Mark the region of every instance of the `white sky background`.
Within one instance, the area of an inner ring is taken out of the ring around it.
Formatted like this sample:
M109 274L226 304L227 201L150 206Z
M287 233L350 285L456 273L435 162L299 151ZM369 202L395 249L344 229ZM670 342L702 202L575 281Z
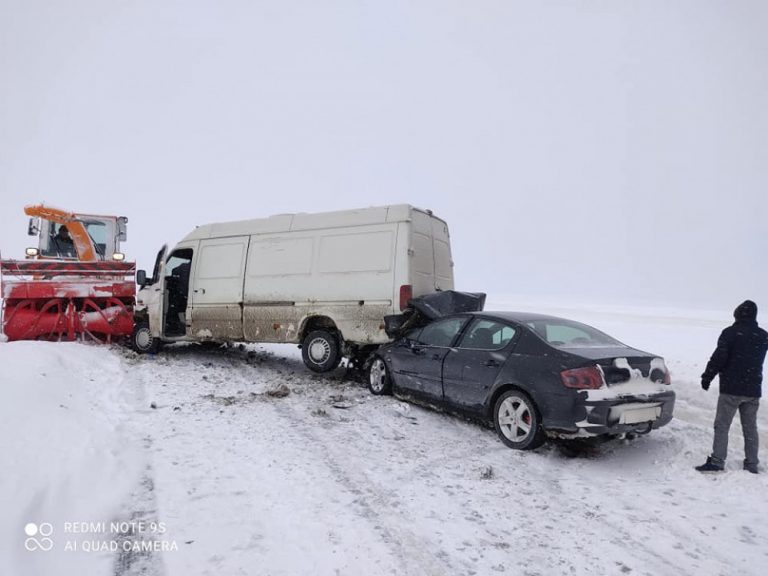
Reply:
M149 270L159 244L177 241L197 224L299 211L309 212L405 202L435 210L451 227L458 288L496 293L558 294L616 301L729 307L748 297L766 306L768 235L768 1L720 1L397 1L68 1L0 0L0 247L5 257L21 257L28 242L23 205L40 201L76 211L128 215L130 222L126 252Z

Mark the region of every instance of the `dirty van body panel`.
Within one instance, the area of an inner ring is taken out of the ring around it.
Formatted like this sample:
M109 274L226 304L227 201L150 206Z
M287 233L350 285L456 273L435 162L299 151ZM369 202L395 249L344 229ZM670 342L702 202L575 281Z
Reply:
M244 336L247 341L278 343L300 343L307 324L313 317L330 318L346 341L362 344L379 344L390 341L381 327L383 315L392 309L391 302L365 302L362 306L357 302L350 302L276 303L246 303L243 310L244 318Z
M314 317L327 318L346 341L366 344L381 343L389 341L382 327L383 316L393 311L393 288L392 279L396 256L397 222L330 229L251 236L245 276L243 315L243 332L246 340L265 342L300 342L307 322Z
M195 339L232 340L243 340L242 310L243 306L243 278L249 241L249 236L235 236L231 237L206 239L200 241L194 265L193 279L190 281L191 291L188 313L189 322L188 335Z

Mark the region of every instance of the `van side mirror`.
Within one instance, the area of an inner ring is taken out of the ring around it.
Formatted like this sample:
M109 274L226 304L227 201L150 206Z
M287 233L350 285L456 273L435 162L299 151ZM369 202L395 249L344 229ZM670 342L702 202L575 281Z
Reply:
M136 281L139 286L144 286L148 285L146 274L145 270L142 269L137 271L136 277Z

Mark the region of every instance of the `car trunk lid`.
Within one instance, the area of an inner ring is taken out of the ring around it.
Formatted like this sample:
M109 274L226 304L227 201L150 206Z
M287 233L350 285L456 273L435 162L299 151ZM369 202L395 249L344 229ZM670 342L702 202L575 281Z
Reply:
M666 371L663 360L656 356L630 347L586 347L567 350L570 353L586 359L588 365L598 365L603 373L605 381L608 386L626 382L634 378L642 378L661 382L664 378Z

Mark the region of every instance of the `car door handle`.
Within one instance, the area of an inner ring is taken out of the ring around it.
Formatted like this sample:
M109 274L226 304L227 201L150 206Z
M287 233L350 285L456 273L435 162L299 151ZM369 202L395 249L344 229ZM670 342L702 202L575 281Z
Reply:
M205 294L205 289L203 288L199 289L195 289L194 292L194 293L198 293Z
M421 348L412 348L411 350L414 355L423 355L425 354L425 350Z
M437 353L435 353L432 355L432 359L435 360L440 360L441 358L441 354Z
M496 367L500 366L500 363L497 361L493 359L488 359L484 364L485 366L492 367Z

